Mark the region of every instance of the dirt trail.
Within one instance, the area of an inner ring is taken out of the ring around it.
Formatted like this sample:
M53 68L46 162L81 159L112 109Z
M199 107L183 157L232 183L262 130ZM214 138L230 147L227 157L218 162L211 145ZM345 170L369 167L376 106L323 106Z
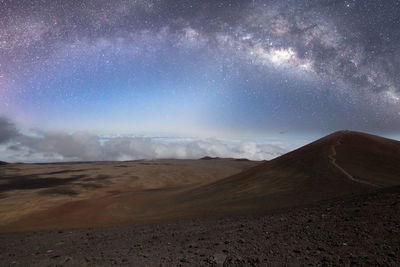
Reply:
M341 143L341 138L338 138L336 142L331 146L331 150L332 152L328 157L333 165L343 173L346 177L354 182L362 184L364 184L375 187L379 187L379 186L369 182L360 180L355 178L350 174L343 168L336 163L336 157L335 159L336 153L336 146L340 145Z

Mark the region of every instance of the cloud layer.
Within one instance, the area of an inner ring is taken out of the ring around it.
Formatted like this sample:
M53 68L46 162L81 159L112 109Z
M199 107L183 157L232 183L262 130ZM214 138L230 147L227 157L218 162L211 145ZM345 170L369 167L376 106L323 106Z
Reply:
M205 156L231 158L245 158L253 160L262 160L274 158L284 153L286 151L277 145L265 144L258 144L252 141L242 142L225 142L215 139L194 140L194 139L165 138L133 137L121 137L105 138L84 132L69 133L61 132L54 132L36 131L34 135L23 134L17 131L15 125L8 120L0 117L0 144L2 147L1 160L12 162L20 161L25 162L70 161L113 161L147 159L163 159L167 158L182 159L197 159Z
M14 124L7 119L5 118L0 117L0 144L10 140L18 136L18 133L16 128Z

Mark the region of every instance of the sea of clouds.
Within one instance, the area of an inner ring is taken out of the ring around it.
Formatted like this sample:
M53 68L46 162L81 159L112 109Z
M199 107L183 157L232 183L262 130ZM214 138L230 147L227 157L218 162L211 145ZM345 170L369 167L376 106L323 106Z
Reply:
M25 134L12 122L6 118L0 117L0 160L10 162L43 162L66 161L115 161L149 159L198 159L206 156L228 158L246 158L252 160L268 160L283 154L287 151L278 144L268 144L251 141L221 140L215 138L199 139L192 138L127 136L106 137L84 132L69 133L58 131L50 131L32 130Z

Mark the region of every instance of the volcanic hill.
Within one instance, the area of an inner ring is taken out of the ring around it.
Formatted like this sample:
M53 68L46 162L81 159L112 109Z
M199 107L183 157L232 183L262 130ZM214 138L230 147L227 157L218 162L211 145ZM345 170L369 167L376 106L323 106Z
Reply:
M348 195L366 193L381 188L400 185L400 142L372 135L349 131L340 131L327 136L298 149L274 159L246 169L236 174L224 178L214 179L207 183L192 183L152 189L139 190L135 188L117 191L98 197L68 202L58 205L23 218L19 221L10 224L4 229L38 229L79 227L128 224L139 222L160 221L181 218L212 216L241 215L263 213L270 210L305 205L324 200L338 198ZM201 162L219 162L216 158Z

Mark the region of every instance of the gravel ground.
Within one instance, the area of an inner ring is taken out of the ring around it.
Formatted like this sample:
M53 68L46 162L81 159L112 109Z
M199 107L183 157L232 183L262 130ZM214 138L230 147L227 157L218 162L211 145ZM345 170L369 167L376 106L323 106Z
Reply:
M0 234L0 266L7 266L106 266L115 265L138 266L302 266L370 266L374 265L393 266L400 266L400 188L396 187L358 196L354 196L316 203L305 207L297 207L276 211L261 215L201 219L201 218L179 221L105 228L67 230Z

